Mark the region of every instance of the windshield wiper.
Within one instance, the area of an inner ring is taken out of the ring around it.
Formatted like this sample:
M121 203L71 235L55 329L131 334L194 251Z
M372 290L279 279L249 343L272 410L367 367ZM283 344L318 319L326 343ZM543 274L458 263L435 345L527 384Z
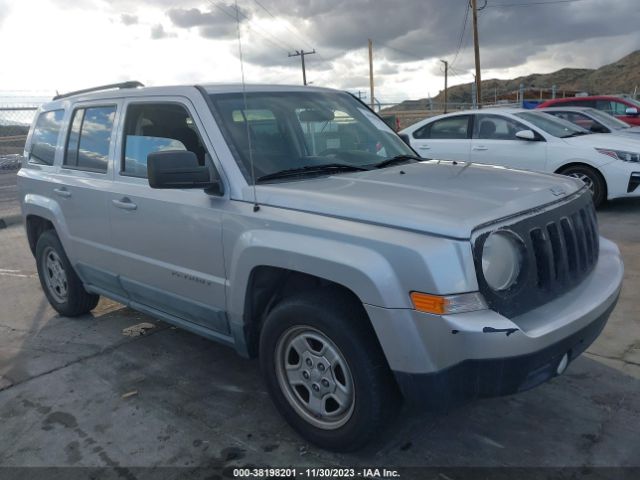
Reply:
M264 175L260 177L256 180L256 183L276 179L312 174L332 173L345 172L366 171L370 169L363 167L338 163L327 163L329 164L311 165L289 169L287 169Z
M384 160L380 162L373 165L374 168L384 168L393 165L405 163L412 161L415 162L420 162L425 159L411 155L401 154L403 155L398 155Z

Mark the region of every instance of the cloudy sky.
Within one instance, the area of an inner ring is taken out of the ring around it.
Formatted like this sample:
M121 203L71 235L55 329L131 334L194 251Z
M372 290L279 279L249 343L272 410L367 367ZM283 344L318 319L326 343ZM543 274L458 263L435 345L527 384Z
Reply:
M315 48L318 53L307 57L307 77L314 85L368 91L367 38L373 39L376 95L382 103L437 94L443 85L440 58L452 63L451 85L470 81L473 64L471 13L467 14L467 0L238 0L236 13L235 0L0 0L0 92L41 92L45 94L135 78L148 85L240 81L240 68L235 17L239 17L246 81L254 83L301 83L300 59L287 56L295 50ZM638 26L638 0L489 0L479 16L483 78L507 78L535 72L547 72L566 67L599 67L640 48L640 30Z

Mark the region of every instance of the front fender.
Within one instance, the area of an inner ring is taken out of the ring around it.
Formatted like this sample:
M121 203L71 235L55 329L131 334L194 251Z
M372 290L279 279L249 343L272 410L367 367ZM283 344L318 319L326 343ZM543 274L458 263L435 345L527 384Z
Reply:
M244 309L246 294L251 273L257 266L268 266L288 269L322 278L344 286L354 292L363 303L374 305L392 305L396 308L410 308L408 292L404 292L392 266L383 255L368 248L325 238L312 237L307 235L261 229L244 232L238 239L229 258L229 298L228 313L236 318L241 317Z

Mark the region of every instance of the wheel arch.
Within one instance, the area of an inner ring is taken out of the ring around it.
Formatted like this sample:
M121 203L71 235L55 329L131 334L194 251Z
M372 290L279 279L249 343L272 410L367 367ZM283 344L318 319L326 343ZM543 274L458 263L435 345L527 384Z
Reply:
M315 289L326 289L350 299L361 308L373 336L379 345L379 340L366 312L363 302L353 290L343 284L315 275L283 267L264 265L258 265L251 270L245 291L243 318L244 337L246 344L246 354L252 358L257 357L260 332L265 319L271 310L283 299L307 291Z
M54 225L51 220L35 214L31 214L26 217L25 225L29 247L33 255L35 256L37 242L39 238L45 231L52 230L56 230Z
M603 183L605 191L604 190L604 195L605 201L608 196L608 187L606 179L598 167L588 163L580 161L575 161L565 164L560 167L558 167L554 173L559 174L563 174L563 172L573 167L583 167L588 168L592 170L599 176Z

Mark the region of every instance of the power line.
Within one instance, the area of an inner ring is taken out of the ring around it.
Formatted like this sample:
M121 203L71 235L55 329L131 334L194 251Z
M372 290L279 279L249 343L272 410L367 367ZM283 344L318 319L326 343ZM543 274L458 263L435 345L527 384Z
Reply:
M309 48L313 50L313 53L317 54L320 59L328 63L332 63L324 57L318 52L317 52L313 46L309 41L304 39L299 33L295 31L287 25L288 21L285 20L284 27L292 34L298 38L301 42L306 44ZM258 0L254 0L255 3L270 16L276 20L283 20L283 19L275 15L265 6ZM306 81L306 73L305 76L305 83ZM304 52L304 48L302 51Z
M274 36L256 29L247 24L246 23L246 27L251 31L261 36L265 40L270 43L274 46L284 51L288 54L290 50L294 50L295 49L281 42ZM213 0L208 0L210 4L235 21L236 19L236 14L230 13L217 3ZM246 15L238 10L238 16L242 16L243 19L250 20Z
M414 58L419 61L423 61L427 59L423 56L420 56L414 53L396 48L384 43L379 41L380 40L376 40L376 43L381 45L386 48L397 52L398 53L406 55Z
M460 52L464 37L466 31L466 27L468 19L468 15L470 10L470 4L468 1L465 10L464 20L461 32L458 43L457 49L454 58L450 63L452 66L456 61Z
M550 5L570 3L582 1L585 0L549 0L547 1L540 1L523 3L511 4L500 4L488 5L484 8L498 8L521 7L525 7L546 5Z
M313 48L313 46L298 33L288 26L285 21L284 27L291 33L304 43L306 43L308 47ZM283 20L281 17L277 17L258 0L254 0L255 3L271 17L276 20Z

